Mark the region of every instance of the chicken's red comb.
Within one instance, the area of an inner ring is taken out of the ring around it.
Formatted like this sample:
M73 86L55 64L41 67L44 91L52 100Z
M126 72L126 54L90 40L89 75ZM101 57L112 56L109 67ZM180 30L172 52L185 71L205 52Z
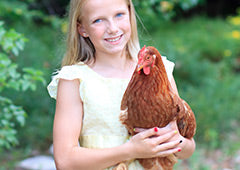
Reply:
M146 45L144 45L142 49L139 51L138 58L138 62L141 63L147 50L146 47Z
M138 58L142 58L143 57L145 52L146 52L146 45L143 46L143 47L139 52Z

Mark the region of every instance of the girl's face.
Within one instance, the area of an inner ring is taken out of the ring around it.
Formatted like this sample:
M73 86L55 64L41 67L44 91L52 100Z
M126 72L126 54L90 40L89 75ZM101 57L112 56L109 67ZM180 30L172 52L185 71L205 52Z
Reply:
M85 37L89 37L91 41L94 45L96 51L96 55L117 54L121 54L125 49L126 45L130 38L131 34L131 28L130 23L129 12L128 7L125 0L87 0L83 8L82 15L83 13L81 24L78 28L80 34Z

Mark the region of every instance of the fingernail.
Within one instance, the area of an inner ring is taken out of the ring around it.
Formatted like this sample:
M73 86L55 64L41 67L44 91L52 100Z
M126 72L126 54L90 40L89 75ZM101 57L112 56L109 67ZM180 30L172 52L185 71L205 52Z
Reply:
M156 126L154 129L155 132L158 132L158 128Z
M181 139L179 143L182 143L183 141Z
M182 149L178 149L178 152L182 151L180 150Z
M174 133L177 134L177 130L175 130Z

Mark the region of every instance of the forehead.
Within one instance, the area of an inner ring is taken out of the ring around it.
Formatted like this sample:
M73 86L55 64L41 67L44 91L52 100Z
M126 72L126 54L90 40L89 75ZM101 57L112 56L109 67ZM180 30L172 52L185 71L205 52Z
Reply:
M82 15L84 19L86 17L92 18L91 17L103 16L107 15L111 15L111 14L120 10L126 10L128 9L127 0L87 0L83 7Z

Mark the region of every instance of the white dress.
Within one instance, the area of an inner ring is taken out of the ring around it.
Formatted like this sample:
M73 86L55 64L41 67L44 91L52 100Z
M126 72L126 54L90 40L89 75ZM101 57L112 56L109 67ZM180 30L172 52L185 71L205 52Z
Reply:
M65 66L59 71L57 75L53 76L51 83L47 87L49 93L51 97L56 99L58 84L59 79L66 79L68 80L79 79L80 83L80 87L79 90L81 99L83 102L84 113L83 116L82 128L79 141L81 147L94 148L109 148L117 146L122 144L126 142L129 137L128 132L125 127L119 120L121 100L126 89L130 79L106 78L100 75L94 71L84 63L81 62L77 64L69 66ZM168 76L171 75L175 64L169 61L163 56L163 60ZM129 170L139 170L143 169L138 161L132 161L129 165ZM113 168L110 166L109 170Z

